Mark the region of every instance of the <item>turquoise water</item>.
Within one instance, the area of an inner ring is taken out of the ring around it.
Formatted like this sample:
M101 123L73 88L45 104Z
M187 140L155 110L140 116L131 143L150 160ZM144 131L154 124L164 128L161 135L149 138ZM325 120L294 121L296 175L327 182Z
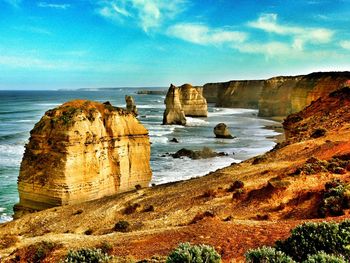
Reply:
M13 205L18 202L17 179L25 144L28 140L30 130L46 111L72 99L88 99L102 102L109 101L115 106L125 107L124 97L126 94L134 96L139 112L139 120L148 128L152 144L151 155L151 165L153 173L152 183L157 184L186 179L197 176L201 176L217 169L262 153L272 148L275 143L269 137L277 134L264 126L276 124L271 121L258 118L256 110L215 108L209 104L209 116L205 118L189 118L187 127L161 125L163 112L165 107L163 103L165 95L140 95L136 94L137 89L124 89L108 89L84 91L80 90L76 91L0 91L0 222L11 220L12 210ZM228 156L203 160L175 159L166 155L166 153L172 153L182 148L197 149L207 146L217 151L228 152ZM220 122L225 122L237 138L230 140L218 139L214 138L213 131L214 126ZM175 137L181 142L179 143L168 142Z

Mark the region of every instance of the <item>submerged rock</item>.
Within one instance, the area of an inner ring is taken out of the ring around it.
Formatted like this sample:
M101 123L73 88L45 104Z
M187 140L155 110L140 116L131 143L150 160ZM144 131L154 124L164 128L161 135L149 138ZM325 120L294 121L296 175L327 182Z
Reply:
M216 157L221 156L226 156L229 154L222 152L218 152L220 153L215 152L211 149L207 147L203 147L203 149L197 151L191 150L184 148L181 149L175 153L171 155L174 158L189 157L187 158L194 159L203 159Z
M213 130L216 137L217 138L222 138L229 139L236 138L231 135L229 130L226 124L224 123L218 123L214 128L214 130Z
M41 210L55 206L78 203L129 190L134 189L136 184L146 188L151 180L150 155L150 145L148 132L142 124L136 119L134 115L122 109L113 107L109 102L104 104L83 100L76 100L64 104L52 110L47 111L33 129L22 160L18 182L18 186L20 201L14 208L16 218L27 211Z
M138 115L138 111L133 97L131 96L126 95L125 97L126 105L126 109L127 111L132 113L136 116Z

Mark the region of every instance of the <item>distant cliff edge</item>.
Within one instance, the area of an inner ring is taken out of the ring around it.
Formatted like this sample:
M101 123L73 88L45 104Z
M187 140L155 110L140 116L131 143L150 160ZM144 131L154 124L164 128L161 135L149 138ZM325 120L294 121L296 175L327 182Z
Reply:
M350 79L350 72L319 72L306 75L292 76L283 76L275 77L265 80L242 80L217 83L208 83L203 86L203 94L209 103L215 103L217 107L250 108L259 109L259 116L264 117L268 117L281 119L292 113L298 112L315 100L330 93L340 87Z

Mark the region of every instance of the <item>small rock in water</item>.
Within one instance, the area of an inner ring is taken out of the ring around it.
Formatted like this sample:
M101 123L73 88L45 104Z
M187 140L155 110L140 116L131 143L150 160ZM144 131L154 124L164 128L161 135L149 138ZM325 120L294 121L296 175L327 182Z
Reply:
M171 155L174 158L189 157L187 158L194 159L203 159L216 157L221 156L227 156L228 154L224 152L215 152L211 149L207 147L203 147L203 149L197 151L191 150L184 148L181 149L175 153Z
M224 123L220 123L215 126L214 130L213 130L216 137L217 138L231 139L236 138L231 135L229 130L226 124Z
M170 140L170 142L179 143L178 139L174 138Z

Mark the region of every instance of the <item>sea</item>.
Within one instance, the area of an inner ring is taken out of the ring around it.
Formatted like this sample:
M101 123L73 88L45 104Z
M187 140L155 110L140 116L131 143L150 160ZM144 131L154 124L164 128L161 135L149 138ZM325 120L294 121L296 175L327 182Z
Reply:
M13 207L19 200L17 188L17 181L21 160L24 152L24 148L29 139L30 131L48 109L52 109L65 102L75 99L87 99L100 102L109 101L113 106L125 107L125 95L132 95L135 100L139 114L138 119L149 131L151 143L151 166L153 174L152 184L160 184L202 176L218 169L263 153L271 149L275 144L273 137L279 133L270 128L278 123L257 117L257 110L247 109L218 108L213 105L208 104L208 118L187 118L187 126L169 125L162 125L163 114L165 107L164 103L165 95L149 95L137 94L137 90L166 90L166 88L100 88L102 89L33 91L0 91L0 223L12 220ZM191 160L187 158L175 159L169 155L183 148L194 150L202 149L204 147L208 147L218 152L226 152L227 156L196 160ZM236 138L232 139L216 139L213 133L213 128L220 122L226 123ZM178 139L179 143L170 142L174 138Z

